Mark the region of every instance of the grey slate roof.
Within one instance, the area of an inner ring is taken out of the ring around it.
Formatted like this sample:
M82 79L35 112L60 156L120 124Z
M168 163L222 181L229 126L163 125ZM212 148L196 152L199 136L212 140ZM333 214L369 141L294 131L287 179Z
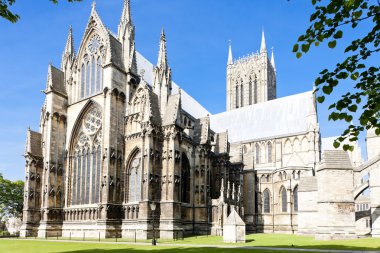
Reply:
M108 31L109 38L110 42L111 58L111 62L121 69L124 69L124 65L122 57L122 45L118 39L114 37L114 36L111 31Z
M181 101L182 109L184 110L195 118L201 118L211 114L193 98L183 90L181 90ZM138 73L140 74L141 70L145 70L143 79L152 87L153 81L153 64L150 62L137 51L136 54ZM174 82L172 82L172 95L179 93L179 86Z
M48 75L47 86L47 91L51 91L50 90L58 92L64 95L67 95L66 88L64 81L64 72L63 72L59 69L51 65L49 65Z
M309 115L309 110L314 104L314 100L312 91L302 93L257 104L252 105L210 116L211 125L211 129L217 132L223 132L228 130L229 142L236 142L252 140L270 137L282 136L305 132L308 130L308 123L307 118Z
M26 148L25 153L28 154L39 157L42 157L42 136L40 133L36 132L33 131L29 129L27 133L27 137Z

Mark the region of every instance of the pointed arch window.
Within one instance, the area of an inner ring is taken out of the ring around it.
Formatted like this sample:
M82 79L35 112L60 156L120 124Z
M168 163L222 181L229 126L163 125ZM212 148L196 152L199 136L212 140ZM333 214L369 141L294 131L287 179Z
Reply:
M90 72L91 74L90 62L88 61L86 65L86 80L85 91L85 95L87 98L90 94L90 77L91 79Z
M273 158L272 155L273 157L272 150L272 145L269 141L267 148L268 148L268 163L272 163L273 162Z
M74 154L72 161L72 169L73 167L71 186L71 205L79 205L99 203L100 180L101 160L101 147L102 139L101 128L102 116L101 111L97 108L91 108L86 113L81 120L81 124L78 128L78 132L73 136L73 150L70 151Z
M98 57L97 62L97 66L96 70L97 68L96 83L96 88L97 92L100 92L102 89L102 80L103 76L102 61L101 57Z
M96 77L96 64L94 56L93 56L91 60L91 89L89 94L94 94L96 90L95 84L97 83L95 83Z
M287 193L285 187L282 187L281 194L281 202L282 212L287 212Z
M260 149L260 145L257 143L256 142L255 149L256 153L255 154L255 158L256 164L259 164L260 162L260 156L261 154Z
M236 104L236 108L239 108L239 90L238 83L235 88L235 94L236 98L235 96Z
M245 106L244 105L244 88L243 79L241 79L241 88L240 86L241 89L240 93L241 99L240 97L241 103L241 107Z
M129 174L129 187L128 191L129 193L129 197L128 201L131 202L136 202L141 200L141 154L139 150L133 157L130 161L128 166Z
M255 76L254 85L254 102L255 104L258 103L258 93L257 95L258 91L257 83L257 79Z
M82 99L94 95L102 90L103 82L103 77L102 58L104 54L104 47L99 36L95 34L90 40L88 44L86 53L83 58L83 61L81 69L80 82L80 99Z
M294 211L297 212L298 212L298 186L296 186L293 193L294 205Z
M82 64L81 73L81 93L80 98L84 98L85 96L85 75L86 73L85 64Z
M250 76L249 81L249 105L252 105L252 80Z
M190 183L191 185L190 178L190 164L188 159L186 155L184 153L182 156L182 164L181 187L181 201L185 203L190 203Z
M264 213L270 213L270 193L269 189L265 189L263 195L263 209Z

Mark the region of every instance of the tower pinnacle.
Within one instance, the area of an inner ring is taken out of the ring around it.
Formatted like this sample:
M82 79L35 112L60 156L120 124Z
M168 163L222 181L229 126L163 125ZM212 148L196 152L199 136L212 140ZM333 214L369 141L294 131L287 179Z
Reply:
M265 34L263 29L262 34L261 47L260 52L263 52L267 50L266 47Z
M274 49L272 46L271 51L271 62L272 66L276 72L275 60L274 57Z
M62 57L61 68L64 69L67 61L68 60L72 61L75 55L74 47L74 43L72 31L72 27L70 26L66 43L64 51Z
M166 38L164 30L164 28L162 28L160 40L160 45L158 58L157 67L158 65L161 69L162 68L166 69L168 65L167 62L167 55L166 42Z
M228 60L227 65L229 65L233 64L232 48L231 44L231 40L229 40L229 47Z

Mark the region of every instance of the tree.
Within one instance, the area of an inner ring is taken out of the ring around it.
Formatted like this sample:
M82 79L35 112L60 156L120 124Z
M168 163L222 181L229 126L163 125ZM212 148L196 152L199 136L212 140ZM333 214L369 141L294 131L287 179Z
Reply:
M14 182L3 178L2 174L0 174L0 222L9 217L18 217L22 216L23 204L24 182L19 180Z
M327 42L328 47L332 49L336 47L338 40L343 43L344 32L351 28L356 30L358 38L348 43L345 47L344 53L348 57L343 61L337 64L333 70L324 69L320 74L315 81L317 95L317 101L322 104L325 100L325 97L331 94L336 86L343 80L350 79L355 83L353 91L348 92L342 96L339 100L329 106L330 114L328 119L333 121L342 120L348 122L352 122L355 113L360 114L358 124L350 124L344 131L339 138L334 141L334 147L337 148L347 139L350 141L357 141L359 133L367 129L374 128L376 135L380 135L380 70L379 66L372 66L368 62L369 58L379 53L380 35L380 0L336 0L332 1L312 0L311 1L315 11L310 17L311 24L304 34L298 38L298 42L294 45L293 50L297 58L308 52L311 46L319 46L322 42ZM365 23L372 28L367 31L361 29L359 33L358 28ZM343 144L343 150L353 150L353 146L348 144Z
M19 20L20 16L18 14L14 13L8 9L17 1L15 0L0 0L0 17L4 18L9 21L13 23L15 23ZM66 0L69 2L79 2L83 0L81 0ZM56 4L58 3L58 0L48 0Z

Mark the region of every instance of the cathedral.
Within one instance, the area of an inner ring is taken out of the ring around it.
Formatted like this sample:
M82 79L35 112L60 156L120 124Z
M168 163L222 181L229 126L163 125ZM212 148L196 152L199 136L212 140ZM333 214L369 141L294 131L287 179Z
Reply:
M157 62L155 66L135 50L135 27L132 20L129 0L125 0L117 35L106 28L93 5L88 23L78 50L74 49L73 36L70 28L60 67L48 66L45 100L41 110L39 131L28 130L25 153L26 167L22 236L99 237L104 238L115 237L145 239L152 238L155 229L158 237L170 239L197 234L223 235L223 222L234 209L244 221L247 232L320 234L321 238L334 237L345 235L355 235L355 195L346 200L323 201L321 193L340 180L350 182L351 178L360 186L363 180L360 173L380 164L380 158L367 166L358 155L330 149L322 155L322 143L317 116L315 97L312 91L277 99L276 88L276 69L273 51L268 53L263 32L260 51L235 61L230 44L226 68L226 112L211 114L172 80L172 70L168 63L165 32L161 31ZM329 230L320 223L324 210L336 211L333 224L327 219ZM374 135L369 143L376 148L374 159L380 152L379 139ZM334 193L354 190L353 184L342 184ZM380 236L380 221L375 220L373 226ZM380 203L380 199L371 197L371 206ZM336 202L347 211L335 210ZM150 208L153 202L157 209Z

